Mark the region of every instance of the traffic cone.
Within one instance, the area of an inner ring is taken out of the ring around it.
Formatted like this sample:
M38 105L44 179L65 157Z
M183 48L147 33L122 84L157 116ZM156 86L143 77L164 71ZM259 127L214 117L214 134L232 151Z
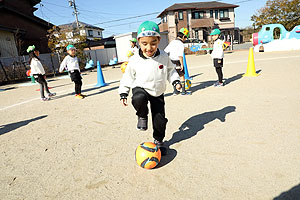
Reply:
M95 87L102 87L107 85L109 85L105 83L101 67L100 62L101 61L97 61L97 85L96 83Z
M254 59L253 51L253 47L252 46L249 50L249 54L248 61L247 69L246 73L242 76L247 77L256 77L260 75L256 73Z
M183 53L183 62L185 74L184 77L185 75L185 80L193 80L191 79L193 78L189 77L189 73L188 72L186 60L185 53Z

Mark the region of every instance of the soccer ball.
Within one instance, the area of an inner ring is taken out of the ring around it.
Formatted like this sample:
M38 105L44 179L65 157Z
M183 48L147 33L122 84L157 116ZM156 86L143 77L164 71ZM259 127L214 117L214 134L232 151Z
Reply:
M136 153L135 157L137 164L143 168L147 169L151 169L158 165L161 159L161 152L159 148L154 143L150 142L146 142L139 145L136 150Z
M26 75L29 77L31 73L31 69L30 69L26 71Z
M135 54L131 51L129 51L128 50L127 55L128 58L134 55Z
M123 74L125 72L128 62L123 62L125 63L122 63L120 68Z
M188 90L191 86L192 84L190 80L186 80L185 83L185 89Z

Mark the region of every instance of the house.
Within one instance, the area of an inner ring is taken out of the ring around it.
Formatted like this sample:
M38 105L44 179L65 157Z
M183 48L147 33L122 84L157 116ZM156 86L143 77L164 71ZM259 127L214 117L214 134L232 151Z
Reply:
M170 41L175 39L179 30L183 27L187 28L190 32L190 38L193 38L206 41L206 42L210 41L210 37L208 37L212 29L219 28L223 32L225 36L234 35L235 23L235 16L234 9L240 6L237 5L213 1L209 2L204 2L184 3L174 4L163 11L156 17L161 18L161 22L159 25L161 31L169 31L169 39Z
M53 24L47 22L37 17L32 14L38 9L33 7L42 1L40 0L0 0L0 57L14 57L20 55L26 54L26 50L29 45L33 45L37 46L41 53L46 53L50 51L48 47L47 30L51 28Z
M99 27L94 26L83 22L79 22L79 29L80 31L78 33L77 24L76 22L72 22L74 23L65 24L57 26L59 27L61 31L66 32L66 36L68 41L72 41L72 38L76 35L80 34L80 36L86 36L86 39L89 40L100 40L103 38L103 34L102 33L104 29ZM74 41L72 42L77 42L75 41Z

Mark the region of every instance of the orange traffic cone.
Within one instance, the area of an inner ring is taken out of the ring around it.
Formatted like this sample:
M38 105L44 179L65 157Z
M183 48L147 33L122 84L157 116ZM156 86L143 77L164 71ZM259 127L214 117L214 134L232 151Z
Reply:
M249 77L256 77L260 75L256 73L254 59L253 51L253 47L252 46L249 50L249 54L248 61L247 70L245 74L242 76L246 77L244 76Z

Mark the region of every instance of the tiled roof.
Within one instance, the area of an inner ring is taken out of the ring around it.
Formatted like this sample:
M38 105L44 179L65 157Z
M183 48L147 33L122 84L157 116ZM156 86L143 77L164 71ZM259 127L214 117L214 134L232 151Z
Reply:
M218 2L216 1L212 1L210 2L202 2L184 3L174 4L171 6L167 8L157 16L160 17L161 17L165 12L179 10L193 10L210 9L214 9L219 8L217 9L226 8L235 8L240 6L232 4Z

